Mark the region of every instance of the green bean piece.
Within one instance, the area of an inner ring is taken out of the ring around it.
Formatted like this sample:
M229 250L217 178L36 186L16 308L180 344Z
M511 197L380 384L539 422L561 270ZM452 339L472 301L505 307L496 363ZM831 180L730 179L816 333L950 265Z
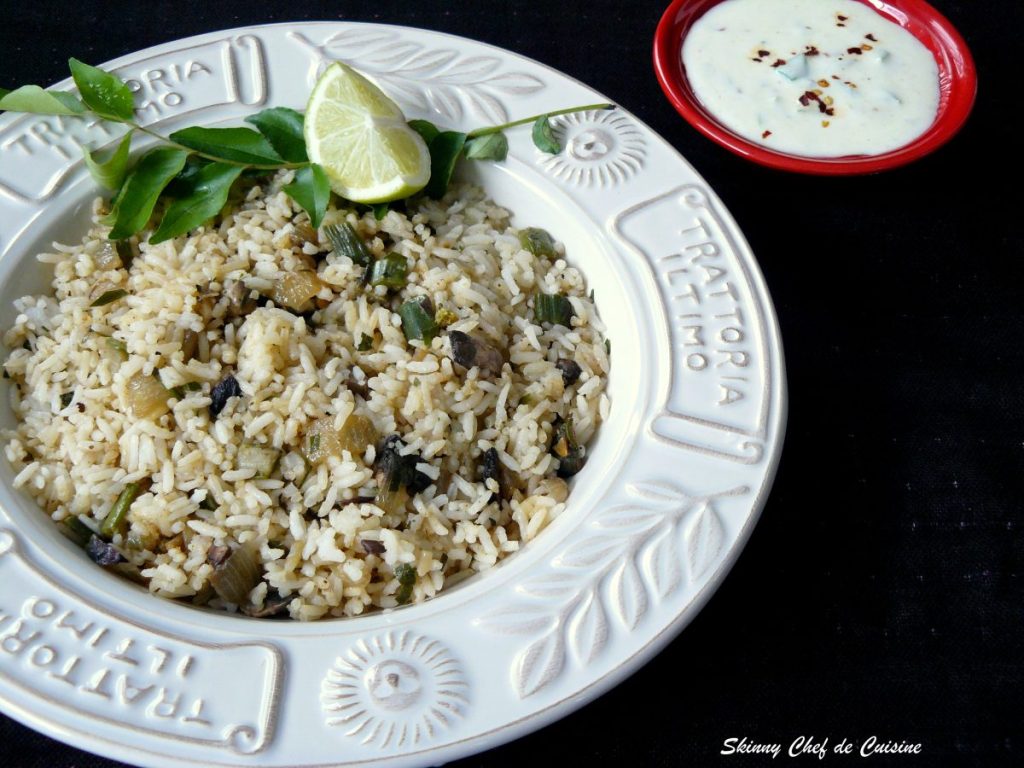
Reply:
M101 295L91 303L90 307L101 307L114 302L128 295L128 291L121 289L114 289L106 292Z
M403 585L411 585L416 583L417 573L415 566L409 563L402 563L395 567L394 572L396 579Z
M364 242L349 223L345 222L339 225L325 226L324 231L331 243L336 253L349 257L354 263L363 266L368 266L371 260L371 255Z
M128 353L126 342L120 339L107 336L105 340L106 345L110 348L125 355L129 354Z
M534 314L536 322L541 323L545 322L570 327L570 321L573 314L572 305L566 297L560 294L552 294L538 293L535 299Z
M103 536L109 539L122 530L126 521L127 513L140 490L140 485L136 483L128 483L114 503L101 525L100 531Z
M396 600L399 605L407 604L411 599L417 578L417 572L414 565L407 563L402 563L395 567L394 572L396 579L399 581L400 587L396 594Z
M423 297L407 301L398 308L402 323L402 328L407 340L420 339L428 347L438 333L439 329L434 317L433 309L428 298Z
M405 287L408 270L408 262L405 257L393 252L374 262L371 268L370 283L374 286L384 286L390 289L399 289Z
M396 602L400 605L404 605L410 602L413 593L414 587L413 585L401 585L399 589L396 593Z
M547 258L556 258L558 254L555 248L555 243L550 233L543 229L530 227L522 230L519 233L520 244L524 249L537 256Z
M93 533L77 516L71 516L63 520L63 524L66 532L72 540L80 546L85 547Z

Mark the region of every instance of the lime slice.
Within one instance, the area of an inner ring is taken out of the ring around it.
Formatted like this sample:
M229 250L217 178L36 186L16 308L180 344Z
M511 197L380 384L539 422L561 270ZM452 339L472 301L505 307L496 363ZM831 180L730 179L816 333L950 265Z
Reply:
M422 189L430 178L430 156L427 146L419 134L408 126L400 108L367 78L343 63L334 62L321 75L310 96L304 122L304 131L308 158L324 168L335 193L351 201L363 203L385 202L406 197Z

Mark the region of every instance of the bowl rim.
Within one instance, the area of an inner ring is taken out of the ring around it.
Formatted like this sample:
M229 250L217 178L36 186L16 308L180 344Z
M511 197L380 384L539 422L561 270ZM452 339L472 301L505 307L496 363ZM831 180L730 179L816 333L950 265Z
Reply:
M877 155L858 155L834 158L818 158L782 153L751 142L726 127L698 101L690 87L680 53L683 41L694 21L723 0L673 0L665 10L656 29L653 45L653 65L659 85L672 105L697 131L736 155L766 167L804 174L833 176L870 174L900 167L930 154L951 140L961 129L972 111L978 88L976 66L968 45L954 25L926 0L858 0L887 19L909 31L933 53L940 70L940 104L935 120L929 129L905 146Z
M747 242L733 218L712 189L687 160L661 136L628 110L617 110L644 132L648 162L642 164L645 173L656 169L671 190L648 199L657 190L648 190L642 201L630 206L622 185L587 187L588 209L598 221L606 220L597 214L619 211L608 227L596 226L595 230L617 256L643 266L643 271L626 268L625 273L630 279L626 292L663 290L667 296L672 288L672 264L655 271L652 265L663 241L643 227L630 228L631 216L652 215L659 221L677 222L676 217L663 217L655 204L669 202L681 209L707 217L708 239L721 243L729 257L727 264L749 293L741 305L750 309L751 338L757 340L758 357L763 357L767 385L752 389L765 403L763 425L757 430L730 429L735 445L724 446L744 451L760 440L763 451L748 463L708 458L700 466L700 485L691 491L707 490L744 505L741 523L735 505L726 519L728 544L693 581L681 578L679 588L666 597L651 602L650 614L672 618L655 633L648 634L645 627L629 627L620 617L603 625L608 630L601 641L607 643L606 653L595 662L579 664L569 656L563 678L557 671L545 676L544 682L552 685L536 698L514 697L515 668L494 662L507 651L527 659L524 636L513 632L494 632L477 636L475 620L468 624L475 631L465 632L446 621L429 624L426 619L440 615L442 600L432 600L417 607L438 606L430 616L411 609L389 615L381 613L381 624L342 630L341 625L317 632L312 624L310 632L285 638L266 636L251 638L254 644L270 645L282 651L288 678L278 687L289 711L296 708L291 699L297 694L313 692L314 698L296 715L282 715L279 722L295 724L314 711L320 716L307 719L310 724L322 723L323 711L316 709L316 682L322 678L326 667L320 664L327 656L339 658L357 637L376 639L399 629L443 641L454 655L464 660L477 658L468 648L485 648L487 661L468 668L480 709L493 691L511 692L506 701L528 713L517 717L515 708L504 710L502 723L488 730L476 726L478 721L464 718L466 736L451 739L440 736L425 746L396 756L382 752L365 759L353 749L343 758L332 757L330 763L319 764L319 768L340 767L342 758L363 765L421 766L438 764L489 748L549 724L616 685L665 647L693 618L720 585L741 554L762 512L783 451L788 401L783 348L779 325L764 278ZM84 715L54 711L22 694L7 695L8 675L0 675L0 709L29 725L62 740L94 751L102 749L107 756L147 765L227 765L208 749L198 758L176 746L182 741L145 740L145 736L124 737L126 731L140 732L125 719L124 727L95 722ZM180 51L180 46L215 41L243 33L260 33L270 49L277 35L321 25L325 34L333 27L388 30L398 34L445 40L447 45L467 51L488 50L517 64L528 75L544 75L552 84L593 94L591 88L548 66L502 48L444 33L393 25L345 21L297 22L239 27L182 38L130 53L103 66L136 65L144 53L163 56ZM249 637L242 627L219 627L158 614L128 602L114 604L109 592L92 589L82 594L94 597L95 607L104 608L108 619L118 627L127 625L131 631L152 631L186 640L197 638L203 642L229 638ZM5 551L19 556L12 561L33 576L67 573L57 553L39 551L35 541L16 532L30 558L23 558L9 542ZM671 349L668 310L653 311L655 306L664 307L663 299L640 308L647 323L657 327L657 334L640 334L631 342L649 346L649 358L667 360L670 356L652 353ZM677 390L678 378L671 375L653 376L648 368L643 371L645 402L667 404L667 395ZM642 418L638 409L626 426L631 436L651 443L657 439L647 410ZM536 561L521 553L508 564L519 568L508 581L519 584ZM76 584L57 579L51 582L63 598L76 597ZM536 550L537 558L550 565L562 545L552 540L550 549ZM336 754L353 743L340 739L328 743ZM286 66L308 67L306 59L289 55ZM232 765L255 764L252 757L228 757ZM276 740L302 729L279 727ZM736 486L731 480L738 468L742 473L735 482L749 477L751 482ZM278 709L268 705L270 723L278 723ZM37 216L26 223L17 237L25 237L24 228L40 224ZM672 610L677 603L692 594L692 600L677 611ZM613 659L619 659L605 674L596 664L612 664ZM548 97L565 103L553 86ZM700 218L694 218L700 226L687 231L692 233L705 231ZM511 140L528 145L528 133ZM669 168L655 161L666 157L673 161ZM192 616L202 616L199 611L177 606ZM245 45L245 38L230 37L233 44ZM480 617L481 613L462 611L466 618ZM695 431L708 425L692 419ZM670 462L663 471L672 473L676 465ZM580 568L581 578L590 578L590 572ZM145 595L147 605L155 604L153 596ZM628 655L617 649L628 642ZM572 181L573 186L586 187L585 181ZM299 764L291 754L286 763ZM311 647L317 652L308 654L301 652ZM534 99L529 93L515 98ZM550 607L550 598L544 598L544 605ZM0 231L7 224L0 218ZM701 245L709 244L692 235ZM723 291L722 296L731 296L731 291ZM702 447L694 444L686 450ZM729 484L718 482L730 478Z

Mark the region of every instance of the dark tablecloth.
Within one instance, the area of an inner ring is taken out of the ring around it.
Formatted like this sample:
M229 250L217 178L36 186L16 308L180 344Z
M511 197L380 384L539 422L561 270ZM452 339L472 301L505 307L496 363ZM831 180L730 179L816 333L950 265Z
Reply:
M1 86L65 78L68 55L97 63L175 38L252 23L313 19L380 21L443 30L520 52L577 77L637 114L685 155L716 189L743 228L760 262L778 310L786 352L790 398L788 433L779 473L764 513L741 559L706 608L663 653L616 689L561 721L518 741L460 762L458 766L565 765L609 766L760 765L791 760L718 755L728 737L787 744L800 735L860 742L869 736L922 743L921 757L871 758L866 765L1024 766L1021 541L1024 458L1022 258L1018 104L1022 7L1015 1L935 0L971 44L980 71L980 98L965 130L949 145L914 166L870 178L824 179L782 174L748 164L702 138L677 116L656 84L650 61L651 40L665 0L490 3L393 0L277 3L241 2L116 3L23 0L3 4ZM115 764L65 746L0 716L0 765L12 768L98 768ZM831 764L863 761L831 755Z

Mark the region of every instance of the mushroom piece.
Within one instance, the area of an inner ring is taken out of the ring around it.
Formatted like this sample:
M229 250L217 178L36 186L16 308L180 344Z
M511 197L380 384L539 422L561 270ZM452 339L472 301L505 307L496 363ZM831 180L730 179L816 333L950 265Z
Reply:
M564 386L570 386L578 381L582 373L581 367L574 360L562 358L555 363L556 368L560 371L563 381Z
M458 365L466 369L477 366L483 376L496 376L500 373L504 364L504 360L500 352L494 347L486 342L460 331L450 331L448 335L451 343L451 359Z
M258 302L256 294L245 286L242 280L226 280L222 294L226 302L226 317L231 318L245 316L257 308Z
M488 479L492 479L497 483L498 493L491 495L491 502L497 501L499 498L507 500L511 499L513 494L513 488L507 472L501 463L497 448L491 447L482 454L481 469L481 476L485 484Z

